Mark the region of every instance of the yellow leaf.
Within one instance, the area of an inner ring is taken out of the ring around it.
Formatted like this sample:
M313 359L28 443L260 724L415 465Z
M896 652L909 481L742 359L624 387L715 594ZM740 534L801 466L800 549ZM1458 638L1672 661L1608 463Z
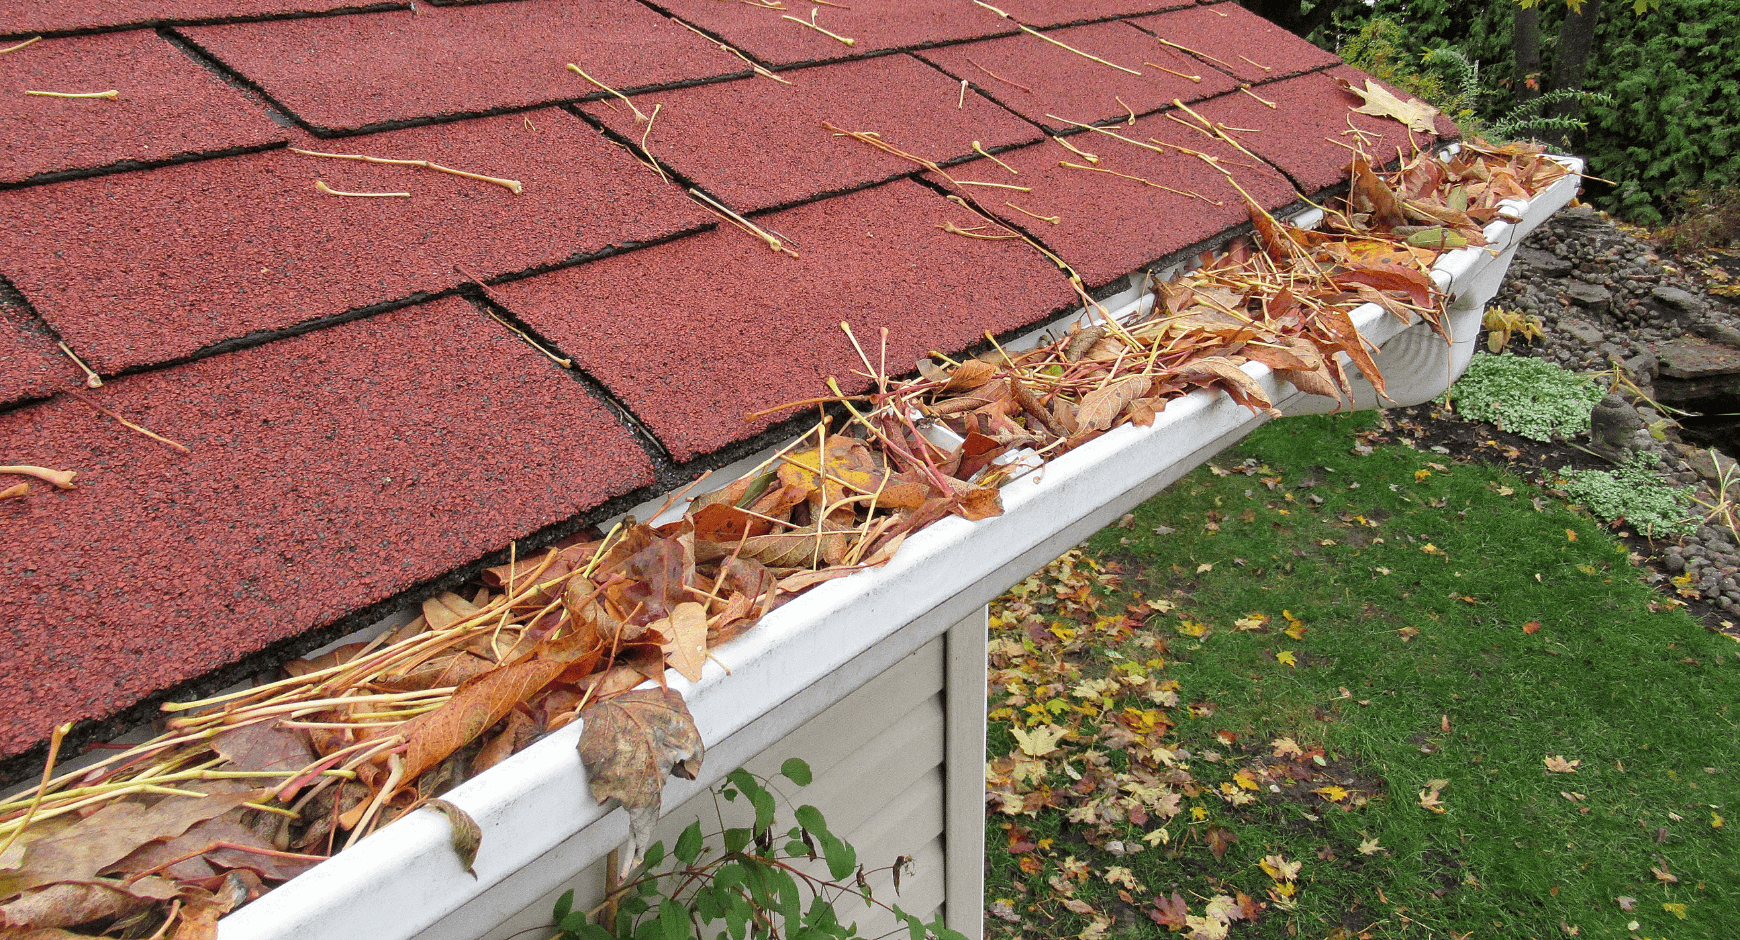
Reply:
M1199 806L1191 806L1191 813L1194 820L1199 822L1205 820L1208 814L1206 810Z
M1293 652L1284 650L1276 653L1275 656L1278 661L1290 667L1297 668L1297 662Z
M1576 773L1581 760L1566 761L1562 756L1554 755L1547 755L1543 760L1548 771L1554 773Z
M1711 815L1711 826L1714 828L1722 828L1725 823L1725 819L1720 814L1712 812Z
M1285 635L1297 641L1302 641L1307 631L1307 629L1303 623L1295 620L1283 631Z
M1678 903L1664 902L1662 906L1664 910L1674 915L1679 919L1684 920L1688 918L1688 906L1683 903Z
M1234 782L1241 788L1254 791L1260 788L1254 777L1248 769L1241 769L1234 776Z
M1346 799L1350 792L1338 785L1330 785L1324 787L1316 788L1312 792L1320 794L1326 799L1332 802L1340 802Z
M1273 740L1270 745L1275 757L1285 758L1292 757L1299 757L1303 755L1303 751L1294 739L1290 737L1284 737Z
M1567 528L1565 531L1568 542L1577 542L1577 533L1572 529Z
M1420 469L1415 472L1414 476L1417 483L1423 482L1432 475L1431 471L1423 469Z
M1382 851L1387 851L1380 846L1378 838L1369 838L1363 840L1360 844L1358 849L1361 854L1366 855L1372 855Z
M1211 571L1214 567L1212 563L1201 563L1197 568L1195 572L1199 574Z
M1011 729L1018 742L1022 752L1033 757L1043 756L1058 749L1058 743L1065 733L1064 729L1054 726L1045 726L1029 732L1018 727Z
M1206 635L1209 629L1207 624L1185 620L1176 625L1174 629L1180 634L1193 637L1202 637Z
M1276 881L1292 881L1296 879L1302 867L1302 863L1297 861L1290 862L1280 855L1270 855L1262 858L1259 864L1262 870Z

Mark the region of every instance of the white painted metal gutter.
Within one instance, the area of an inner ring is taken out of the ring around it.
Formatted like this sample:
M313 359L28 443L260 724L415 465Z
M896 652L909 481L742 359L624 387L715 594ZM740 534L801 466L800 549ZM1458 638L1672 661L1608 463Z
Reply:
M821 585L775 611L745 635L712 651L731 673L710 661L701 682L669 679L687 700L709 750L699 781L671 780L664 793L667 807L681 803L929 640L968 618L1007 588L1242 438L1266 420L1217 392L1199 391L1170 402L1151 427L1121 426L1004 487L1004 515L975 523L951 516L911 536L889 565ZM541 898L577 871L627 840L626 815L597 806L588 792L576 750L581 725L576 721L446 795L484 830L474 881L449 847L449 824L436 812L415 812L222 920L220 940L469 940ZM1498 290L1520 239L1575 196L1579 180L1573 173L1529 202L1510 204L1520 221L1488 225L1489 246L1446 253L1433 275L1452 298L1448 320L1455 342L1448 346L1422 323L1407 327L1372 303L1352 313L1359 331L1381 351L1376 357L1394 402L1405 406L1436 398L1465 369L1480 338L1483 307ZM1330 411L1334 402L1299 392L1258 363L1243 366L1287 415ZM1139 282L1107 303L1115 316L1140 311L1154 299ZM965 838L951 842L950 851L982 855L982 817L976 844ZM1371 386L1357 379L1356 408L1378 407ZM965 931L954 909L978 916L977 903L951 907L950 925ZM982 762L975 759L965 780L982 786ZM950 878L952 894L977 882Z

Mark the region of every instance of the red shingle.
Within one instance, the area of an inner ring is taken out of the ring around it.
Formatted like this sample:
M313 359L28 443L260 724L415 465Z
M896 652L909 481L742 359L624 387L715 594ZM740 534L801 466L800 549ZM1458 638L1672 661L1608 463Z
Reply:
M1197 0L999 0L992 4L1024 25L1043 28L1117 17L1151 13L1162 10L1191 6Z
M0 406L22 399L45 396L59 390L81 384L82 375L71 362L64 357L49 338L31 325L28 313L4 294L0 294ZM10 486L13 481L0 481L0 489Z
M1052 141L996 155L1020 173L1015 177L983 160L957 171L958 176L1031 186L1032 193L978 194L978 202L1037 237L1073 267L1090 288L1099 287L1178 250L1184 249L1250 219L1243 200L1220 172L1201 159L1175 150L1160 153L1100 134L1083 134L1068 138L1073 145L1101 158L1095 165ZM1267 164L1256 164L1230 147L1181 126L1161 114L1142 118L1133 126L1118 125L1111 130L1132 140L1148 144L1153 139L1219 157L1244 189L1271 211L1296 199L1293 187ZM1111 175L1103 170L1133 176L1203 198L1171 192L1143 182ZM1009 202L1036 215L1059 218L1054 225L1010 207Z
M778 66L856 58L879 50L917 48L925 45L1007 34L1019 30L1015 24L965 0L853 0L848 8L801 4L771 9L745 3L714 0L658 0L658 5L680 19L713 32L738 49L770 65ZM816 24L843 38L853 40L851 45L784 17L808 18L810 10L816 10Z
M808 199L822 193L843 191L919 170L916 164L827 131L824 121L850 131L878 131L888 143L938 163L971 154L974 139L993 149L1036 140L1041 132L976 93L961 96L959 84L929 66L902 54L781 73L790 86L759 77L637 97L636 106L649 115L660 106L646 140L651 153L738 211L749 212ZM585 109L625 135L638 140L645 129L619 101L594 102Z
M904 373L929 349L959 349L979 340L987 329L998 333L1037 321L1070 302L1072 295L1054 266L1020 241L975 241L938 230L945 220L963 227L983 222L916 183L903 181L809 204L756 219L797 247L802 260L776 254L743 232L727 228L498 287L511 309L602 381L646 422L680 461L696 457L752 435L772 422L745 422L750 412L821 394L829 374L849 389L863 389L867 381L850 373L863 367L838 325L846 319L874 357L880 327L889 327L889 370Z
M180 455L67 398L0 416L0 433L10 459L79 472L78 489L64 492L36 486L25 499L0 502L8 532L31 533L0 554L0 579L9 600L9 666L0 676L0 754L16 754L64 720L107 716L145 697L381 600L651 480L645 453L583 386L463 301L453 299L146 375L129 377L90 395L142 425L188 445L192 454Z
M1048 35L1074 48L1142 74L1132 75L1088 59L1030 34L924 51L921 55L958 78L965 78L1026 118L1056 130L1069 125L1048 115L1088 124L1127 116L1126 105L1140 115L1167 106L1176 98L1192 102L1236 87L1233 79L1161 44L1151 36L1118 21L1053 31ZM1196 82L1145 64L1151 62L1202 79Z
M0 211L12 222L0 232L0 266L47 321L104 374L183 356L214 343L457 285L456 262L485 277L559 263L610 247L655 240L708 224L712 218L573 115L554 110L390 132L318 146L337 152L433 161L445 166L524 182L521 196L491 184L420 169L324 159L279 151L0 192ZM409 191L412 198L344 198L316 192L316 179L342 192Z
M1337 86L1333 77L1341 77L1362 88L1367 75L1350 67L1342 67L1255 87L1254 93L1279 105L1273 110L1244 93L1233 93L1193 107L1205 117L1219 123L1258 130L1236 135L1246 147L1292 176L1309 194L1347 181L1346 170L1354 154L1355 136L1349 129L1349 122L1365 134L1365 151L1378 164L1393 162L1398 145L1411 153L1412 145L1427 146L1432 136L1408 132L1398 120L1350 112L1350 108L1359 106L1362 100ZM1454 133L1454 125L1441 118L1439 132L1446 137Z
M1262 82L1339 63L1340 59L1233 3L1218 3L1132 20L1133 24L1161 38L1190 48L1201 54L1205 63L1229 71L1244 82Z
M187 155L263 147L285 139L284 132L240 94L149 30L115 34L45 40L8 55L0 72L0 137L10 144L0 151L0 183L22 181L40 173L101 167L124 161L154 162ZM24 95L25 90L85 93L117 90L118 100L56 98Z
M110 29L125 26L217 21L371 8L404 7L403 2L374 2L370 0L8 0L0 9L0 35L22 35L73 30Z
M441 116L470 115L582 98L599 90L565 67L572 62L597 80L620 90L696 81L746 71L746 63L643 5L625 0L528 0L453 7L419 7L416 13L396 12L186 29L185 35L312 126L336 132Z

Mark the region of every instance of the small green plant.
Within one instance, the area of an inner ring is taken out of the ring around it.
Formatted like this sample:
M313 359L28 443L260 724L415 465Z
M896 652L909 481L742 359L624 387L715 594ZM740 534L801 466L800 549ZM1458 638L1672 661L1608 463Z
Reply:
M1653 455L1634 454L1628 464L1612 471L1560 468L1559 475L1564 479L1561 488L1572 501L1584 505L1598 518L1611 522L1623 520L1648 535L1689 533L1700 521L1692 511L1694 488L1665 484L1655 471L1657 460Z
M1604 397L1604 388L1545 361L1506 354L1497 356L1477 352L1463 377L1454 384L1449 394L1454 397L1456 410L1466 417L1489 422L1504 430L1538 441L1548 441L1555 435L1568 437L1589 430L1592 407Z
M714 790L715 800L745 800L756 814L750 826L726 827L720 813L720 831L707 835L698 819L684 830L668 854L662 842L653 843L636 875L610 891L604 902L591 911L573 910L574 891L565 892L555 905L552 922L559 940L691 940L695 938L818 940L852 940L860 936L855 922L842 923L838 905L849 900L884 908L905 924L914 940L966 940L961 934L944 926L940 915L931 924L873 897L868 876L889 870L897 892L902 872L911 859L899 856L890 867L865 871L851 844L831 833L821 812L811 805L799 805L791 815L798 824L782 831L776 830L779 808L772 782L739 768ZM799 787L808 786L812 775L807 763L794 757L783 764L779 775ZM804 870L799 863L820 859L830 875L822 879ZM599 913L610 928L592 921Z

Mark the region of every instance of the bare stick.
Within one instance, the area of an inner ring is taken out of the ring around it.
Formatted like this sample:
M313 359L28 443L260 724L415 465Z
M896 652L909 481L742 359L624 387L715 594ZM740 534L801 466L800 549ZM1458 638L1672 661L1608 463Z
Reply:
M1033 89L1028 86L1013 81L998 75L975 61L971 57L967 57L966 61L993 79L1004 83L1028 92L1033 94Z
M1269 66L1263 65L1241 54L1238 56L1248 63L1267 72L1274 71Z
M1064 137L1053 136L1051 139L1071 152L1081 157L1091 163L1097 164L1100 158L1096 155L1082 150L1071 144Z
M759 75L787 85L795 84L769 71L751 60L740 51L722 42L718 42L693 26L680 20L673 21L710 42L714 42L718 48L739 58L747 64Z
M798 258L797 253L787 248L781 240L694 188L689 188L688 193L745 231L761 239L776 253L783 252Z
M981 181L959 180L953 180L957 185L964 186L976 186L992 188L1007 189L1022 192L1032 192L1032 187Z
M949 233L971 238L987 240L996 240L1019 239L1019 235L999 235L979 234L973 231L961 228L949 221L933 227L935 227ZM974 228L981 228L984 226L977 226Z
M43 37L39 35L12 46L0 50L0 54L4 54L14 52L20 50L40 41Z
M965 79L961 79L959 94L957 104L957 110L964 109L964 98L969 82Z
M1007 201L1004 204L1008 207L1036 219L1055 225L1060 223L1061 216L1045 216L1037 214Z
M79 392L69 390L67 393L96 410L110 417L126 427L142 435L157 441L183 454L190 454L191 450L184 445L147 429L130 421L121 415L91 400Z
M1050 119L1061 121L1076 127L1107 135L1134 146L1159 153L1165 153L1160 148L1128 138L1111 130L1093 125L1076 122L1048 113L1044 116Z
M1116 64L1094 55L1078 49L1022 24L1017 24L1022 31L1066 50L1077 55L1132 75L1140 77L1143 73Z
M1263 161L1234 138L1216 128L1213 124L1180 100L1175 98L1174 104L1199 122L1215 136L1229 144L1261 165Z
M1224 202L1211 200L1199 194L1166 186L1141 177L1122 173L1108 169L1071 163L1067 161L1059 161L1062 167L1105 173L1143 183L1152 187L1183 196L1198 199L1215 206L1223 206Z
M22 833L30 824L47 791L52 778L52 771L65 735L73 728L73 722L67 722L53 729L44 771L41 780L21 821L12 831L4 844L0 846L0 857L4 857Z
M85 363L63 342L56 343L63 353L86 374L85 384L89 388L97 388L102 387L103 383L99 375Z
M1199 75L1193 75L1180 72L1159 65L1150 61L1144 61L1143 64L1159 70L1191 81L1194 83L1200 83L1203 78Z
M1248 85L1241 85L1239 89L1244 94L1265 105L1271 109L1275 109L1279 107L1275 102L1262 98L1251 91Z
M33 90L25 90L24 95L74 99L103 99L114 100L119 98L119 90L109 90L101 92L73 93Z
M565 68L578 74L588 82L619 99L629 107L635 116L635 124L641 124L648 123L651 119L637 108L633 102L621 93L597 80L573 63L568 63Z
M1233 68L1234 66L1216 57L1182 45L1160 37L1155 37L1162 43L1190 54L1198 56L1228 67Z
M832 32L816 23L815 20L819 10L812 8L812 14L810 20L806 21L789 15L782 16L782 19L793 21L814 30L838 41L850 47L855 45L856 40Z
M289 148L291 153L324 158L350 160L375 164L418 167L493 184L507 189L514 194L520 194L523 190L523 186L519 181L476 174L447 167L424 160L406 160L383 158L357 154L341 154L311 151L295 148Z
M336 196L366 198L386 198L391 197L408 198L412 195L408 192L352 192L336 190L330 187L321 180L316 180L316 188L320 192Z
M1013 175L1019 175L1018 171L1006 163L984 149L980 141L976 140L971 142L974 151L996 163L1003 168L1009 171Z
M0 499L21 498L30 492L30 484L26 483L20 483L0 491Z
M669 179L656 157L652 155L647 143L651 128L662 108L662 104L656 103L653 113L646 121L640 141L640 148L650 161L650 166L660 177L662 181L668 183Z
M1221 130L1242 133L1257 133L1262 131L1260 129L1236 127L1220 122L1216 122L1216 127Z

